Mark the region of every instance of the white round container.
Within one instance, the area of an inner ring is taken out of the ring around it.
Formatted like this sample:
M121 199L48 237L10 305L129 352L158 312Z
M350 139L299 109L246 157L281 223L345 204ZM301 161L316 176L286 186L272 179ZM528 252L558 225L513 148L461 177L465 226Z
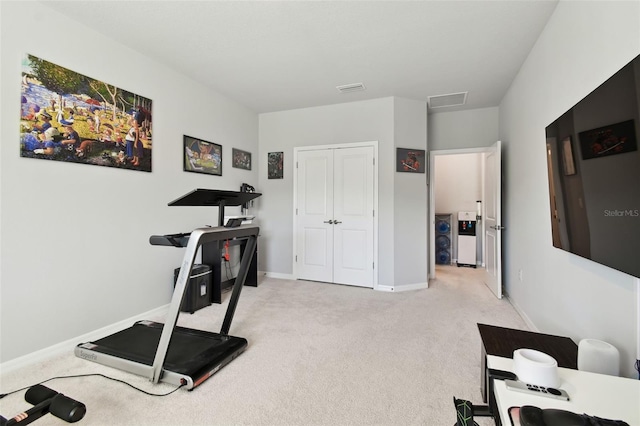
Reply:
M620 368L620 357L619 352L616 347L606 342L594 339L583 339L579 342L578 349L578 358L577 362L578 370L587 371L603 374L618 376Z
M513 369L519 380L526 383L541 386L555 388L559 387L559 380L557 370L557 361L549 355L536 350L523 348L515 350L513 356Z

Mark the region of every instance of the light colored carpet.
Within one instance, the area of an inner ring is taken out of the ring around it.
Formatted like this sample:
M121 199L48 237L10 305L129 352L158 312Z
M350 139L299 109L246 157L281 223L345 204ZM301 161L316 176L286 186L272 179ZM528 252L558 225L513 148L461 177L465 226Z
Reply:
M99 377L56 379L44 384L86 404L88 413L79 424L92 425L454 425L453 395L480 404L480 340L476 322L523 329L528 327L505 298L498 301L480 280L480 270L438 266L437 277L426 290L392 293L339 285L263 278L258 288L244 287L230 333L250 341L246 352L193 391L181 390L167 397L148 396L125 385ZM25 368L3 375L0 390L4 392L31 385L56 376L99 373L120 379L151 392L164 393L174 388L165 384L152 384L147 379L77 358L70 352L31 368ZM179 325L219 332L226 307L224 303L180 315ZM22 391L0 400L0 413L6 418L29 408ZM42 426L66 424L61 420L49 415L34 423ZM482 425L493 424L486 418L477 420Z

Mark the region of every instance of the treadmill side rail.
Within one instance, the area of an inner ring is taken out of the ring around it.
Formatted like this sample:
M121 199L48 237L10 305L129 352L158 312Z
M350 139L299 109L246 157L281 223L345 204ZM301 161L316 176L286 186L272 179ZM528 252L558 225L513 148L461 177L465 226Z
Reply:
M180 307L186 291L185 291L193 266L198 249L203 243L236 238L248 237L250 250L246 250L242 257L240 270L234 286L233 294L239 294L238 286L243 287L249 265L245 258L251 258L255 249L255 245L259 231L259 227L253 226L241 226L234 228L217 227L213 228L198 228L191 233L186 249L165 323L162 332L154 360L151 380L156 383L161 379L162 371L172 334L177 322L180 311ZM233 298L229 304L226 317L229 317L229 311L233 317L237 297Z
M95 345L88 343L84 343L75 347L74 352L77 357L104 365L144 377L151 377L152 373L152 366L130 361L119 357L103 353L93 350ZM194 385L193 379L187 375L164 370L162 376L162 382L168 383L177 386L184 384L187 389L192 389Z

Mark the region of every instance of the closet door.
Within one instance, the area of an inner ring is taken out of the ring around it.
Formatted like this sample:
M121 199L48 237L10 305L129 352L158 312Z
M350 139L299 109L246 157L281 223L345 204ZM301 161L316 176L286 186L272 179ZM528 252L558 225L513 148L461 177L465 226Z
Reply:
M373 260L374 256L374 147L356 147L302 151L298 153L297 176L297 224L296 229L297 263L297 278L373 288L374 276Z
M332 150L319 150L315 151L302 151L297 154L297 225L296 230L297 260L297 278L317 281L332 282L333 278L333 156Z
M374 243L373 239L374 213L374 186L373 147L359 147L334 150L334 257L334 276L332 282L373 288L373 265Z

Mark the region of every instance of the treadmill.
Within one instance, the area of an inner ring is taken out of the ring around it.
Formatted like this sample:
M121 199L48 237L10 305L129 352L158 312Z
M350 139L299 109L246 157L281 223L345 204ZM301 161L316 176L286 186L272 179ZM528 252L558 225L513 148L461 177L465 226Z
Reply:
M77 357L149 378L154 383L162 382L184 387L191 390L202 383L242 353L246 348L248 343L246 339L228 335L231 324L249 267L256 249L259 227L251 225L242 225L234 228L217 227L199 228L188 234L175 234L162 237L154 235L150 240L151 244L168 245L187 245L166 319L164 324L145 320L137 322L131 327L95 341L78 344L74 352ZM246 240L246 244L220 333L211 332L176 326L182 301L185 295L198 249L204 244L235 240ZM203 196L201 191L197 197ZM224 202L220 209L224 209Z

